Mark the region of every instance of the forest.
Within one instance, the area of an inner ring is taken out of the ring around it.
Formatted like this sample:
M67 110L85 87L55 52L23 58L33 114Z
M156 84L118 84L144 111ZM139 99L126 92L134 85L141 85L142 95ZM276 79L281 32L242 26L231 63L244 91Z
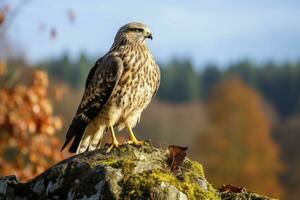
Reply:
M151 139L158 145L177 144L189 146L191 157L204 164L209 179L219 187L223 182L246 186L252 190L271 195L297 197L299 185L297 173L300 160L297 151L299 143L299 125L300 62L275 63L271 62L258 64L247 60L238 61L227 66L220 66L210 63L201 70L188 59L174 59L168 62L160 64L162 77L160 88L154 102L150 105L137 128L140 137L144 139ZM93 59L83 53L78 60L73 60L66 54L59 58L38 63L32 66L22 59L12 59L2 63L1 72L1 82L4 86L1 90L1 106L2 110L1 131L6 130L14 134L10 136L23 143L8 139L19 149L17 151L2 145L2 155L14 155L17 161L2 161L0 166L3 173L9 174L16 170L19 176L25 180L39 173L49 165L69 156L65 153L60 155L59 149L65 133L82 95L85 79L89 70L93 65ZM38 104L40 114L36 116L35 109L31 111ZM38 151L28 150L28 143ZM24 99L20 106L16 99ZM126 140L126 135L121 133L120 137ZM31 113L29 118L21 113ZM51 151L51 145L55 146L56 151ZM41 144L40 140L45 140L47 145ZM43 155L48 155L43 159L36 159ZM19 117L23 118L24 124L20 123ZM28 137L28 133L39 139Z

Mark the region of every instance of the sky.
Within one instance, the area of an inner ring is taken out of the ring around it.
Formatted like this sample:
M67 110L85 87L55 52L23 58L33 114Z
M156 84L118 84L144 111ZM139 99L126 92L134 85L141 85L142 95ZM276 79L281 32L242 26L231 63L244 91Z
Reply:
M250 1L238 0L201 0L179 1L162 0L142 1L134 0L122 1L112 0L108 1L92 0L85 1L81 0L72 1L68 0L30 0L20 11L8 31L9 38L22 49L25 56L32 62L36 62L45 58L52 58L68 51L75 59L82 51L99 58L110 48L115 34L119 27L129 22L136 21L146 23L152 31L154 39L148 42L150 48L155 57L162 62L166 62L175 56L192 59L198 66L210 62L225 64L246 58L251 59L257 62L273 60L282 62L292 60L300 60L300 1L292 0L254 0ZM72 24L68 19L68 10L72 10L75 14L75 20ZM12 9L22 0L7 0ZM56 38L51 40L50 34L52 28L58 32Z

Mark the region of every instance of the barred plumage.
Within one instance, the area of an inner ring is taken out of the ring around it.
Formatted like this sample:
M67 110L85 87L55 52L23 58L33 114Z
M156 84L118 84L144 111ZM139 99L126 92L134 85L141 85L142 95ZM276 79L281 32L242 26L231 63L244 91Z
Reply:
M146 44L145 39L150 37L152 40L152 35L147 26L141 23L129 23L120 28L115 37L114 42L108 53L98 60L90 72L87 79L85 92L76 114L67 133L66 141L62 149L74 138L74 139L69 151L80 153L86 150L93 150L100 147L103 134L106 129L110 129L112 136L112 147L118 147L118 142L114 134L114 126L122 129L126 126L130 134L131 143L140 144L133 134L132 129L139 122L142 111L147 107L158 88L160 80L160 73L159 68Z

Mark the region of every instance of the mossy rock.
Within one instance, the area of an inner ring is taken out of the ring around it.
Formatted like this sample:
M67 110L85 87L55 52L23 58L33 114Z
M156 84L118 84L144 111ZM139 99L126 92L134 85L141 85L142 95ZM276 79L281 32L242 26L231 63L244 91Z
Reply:
M61 162L54 166L35 178L25 183L19 183L14 176L0 178L0 199L100 199L148 199L185 200L189 199L193 200L208 199L221 199L222 195L209 184L205 178L201 164L185 158L176 171L172 172L167 162L168 156L168 151L164 149L160 149L147 145L140 147L136 147L128 145L112 151L108 154L103 150L98 150L77 155Z

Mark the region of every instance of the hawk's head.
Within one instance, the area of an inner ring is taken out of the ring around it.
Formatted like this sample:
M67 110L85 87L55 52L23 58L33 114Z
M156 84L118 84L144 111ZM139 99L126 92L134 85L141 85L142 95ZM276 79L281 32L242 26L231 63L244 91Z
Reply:
M120 40L118 41L122 40L128 42L136 43L138 42L142 43L144 42L146 38L150 38L152 41L152 34L149 28L145 25L141 23L135 22L131 23L129 23L121 27L117 33L115 39L115 41Z

